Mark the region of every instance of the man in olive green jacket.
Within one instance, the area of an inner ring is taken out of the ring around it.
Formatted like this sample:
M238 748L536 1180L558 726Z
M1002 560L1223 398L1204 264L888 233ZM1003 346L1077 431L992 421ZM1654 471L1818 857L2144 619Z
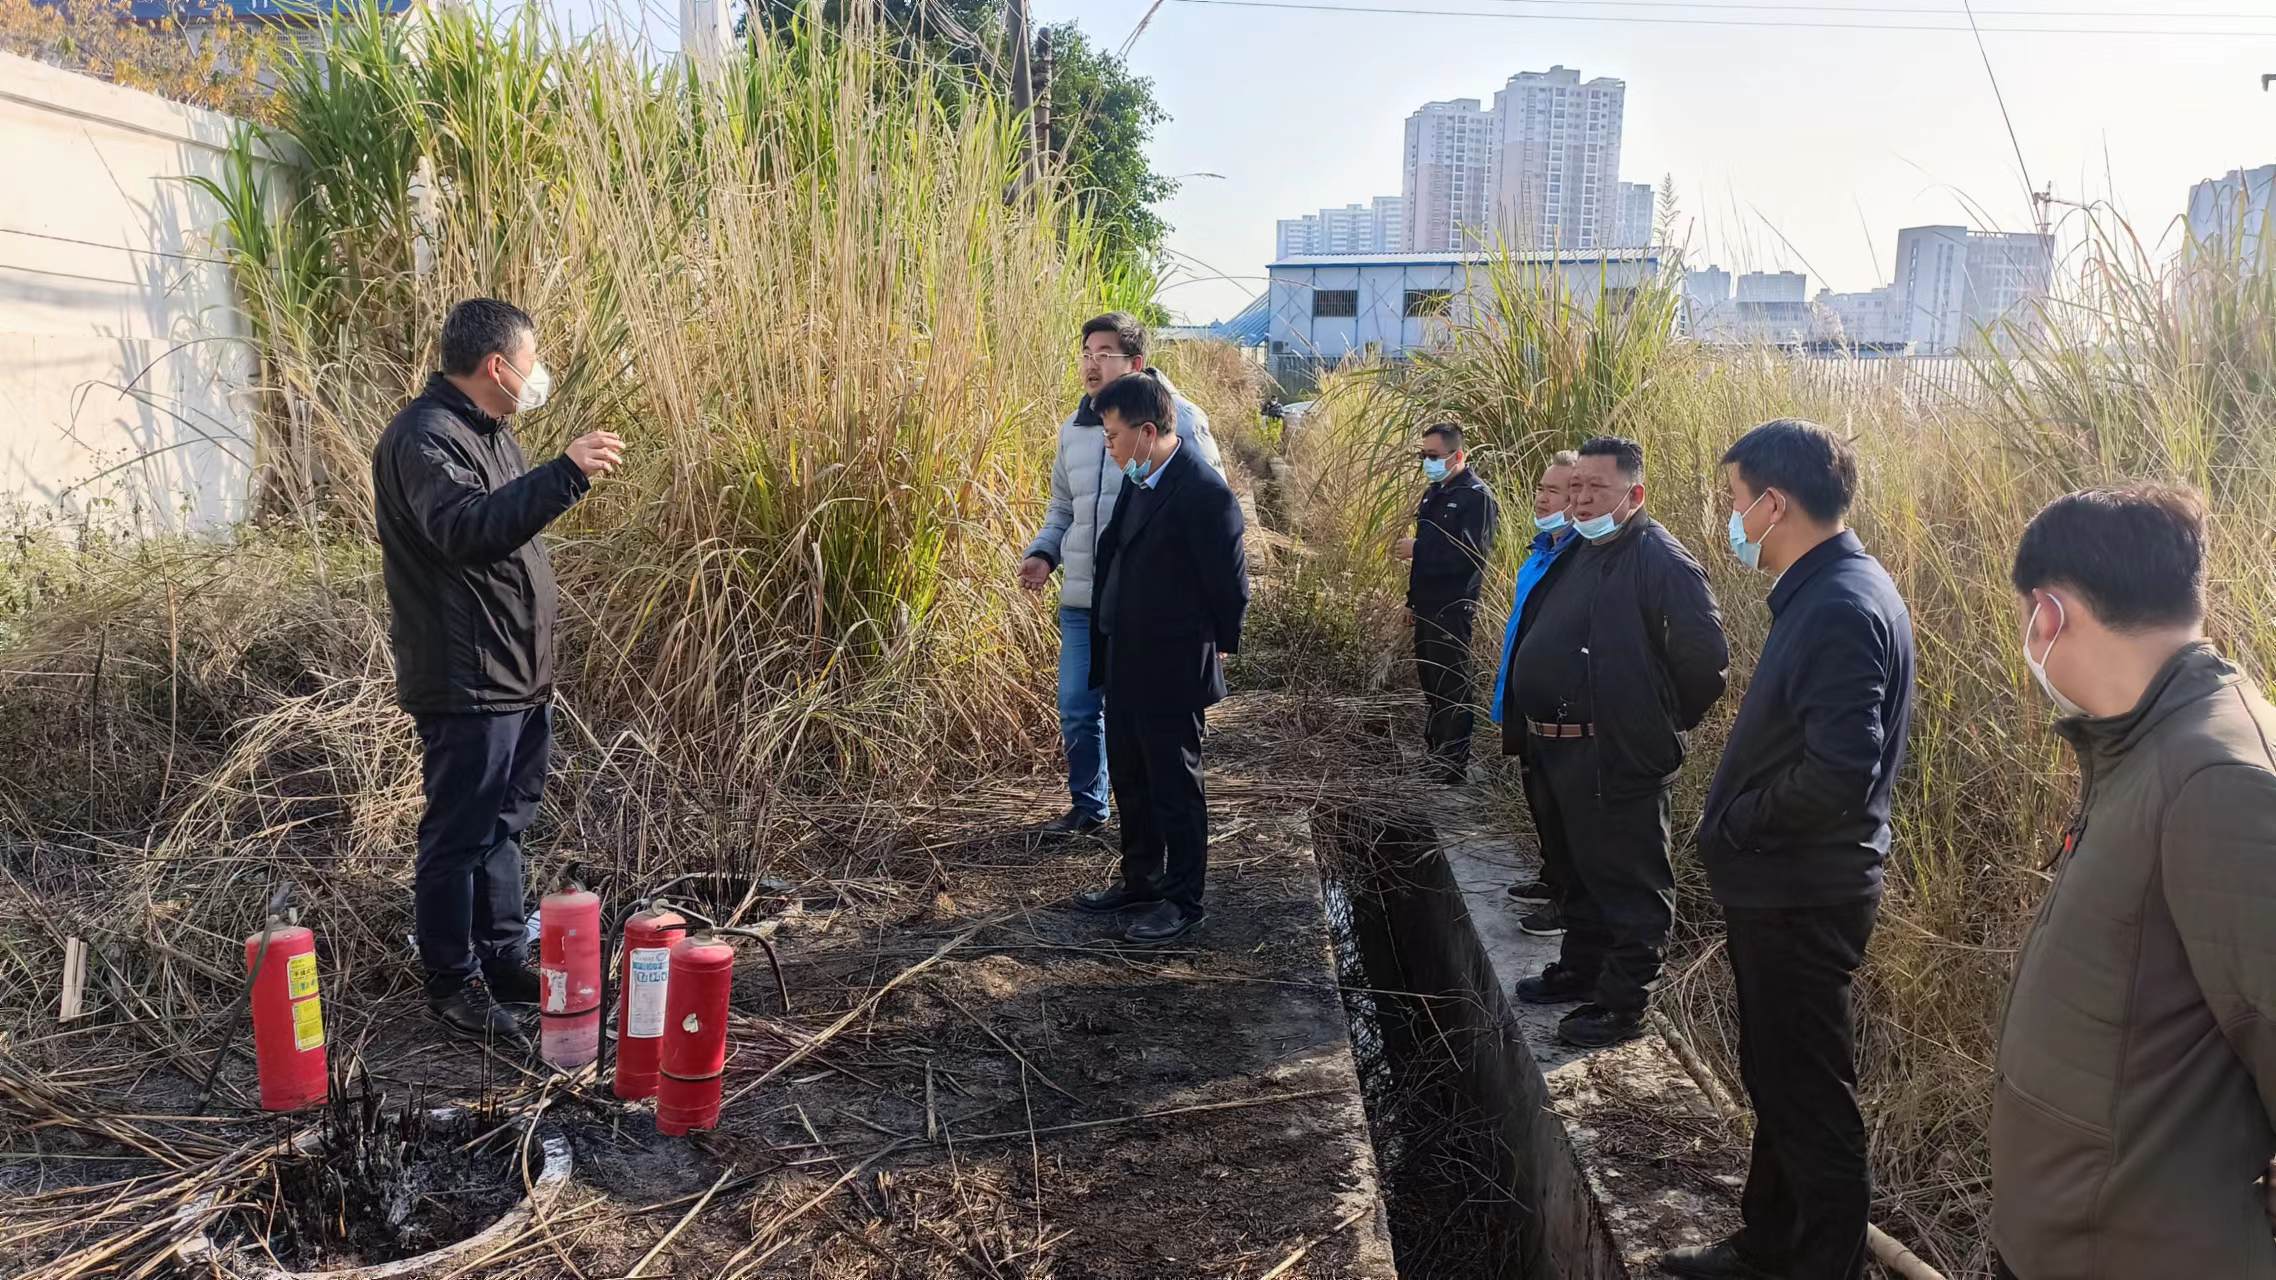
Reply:
M2024 659L2063 717L2058 726L2080 759L2081 804L2053 853L2054 880L2017 960L2000 1042L1991 1136L1994 1240L2008 1274L2023 1280L2269 1280L2276 1277L2276 1249L2260 1183L2276 1145L2276 709L2203 640L2206 520L2202 501L2188 490L2143 485L2071 494L2041 511L2024 534L2011 576L2025 616Z

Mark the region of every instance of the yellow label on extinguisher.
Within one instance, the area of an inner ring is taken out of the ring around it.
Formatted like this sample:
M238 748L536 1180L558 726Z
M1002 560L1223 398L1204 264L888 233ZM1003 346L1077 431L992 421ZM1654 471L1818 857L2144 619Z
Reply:
M288 975L289 997L295 1000L316 994L318 989L316 956L312 953L305 953L291 957L288 963Z
M314 995L293 1004L293 1021L296 1049L305 1052L324 1046L324 1035L319 998Z

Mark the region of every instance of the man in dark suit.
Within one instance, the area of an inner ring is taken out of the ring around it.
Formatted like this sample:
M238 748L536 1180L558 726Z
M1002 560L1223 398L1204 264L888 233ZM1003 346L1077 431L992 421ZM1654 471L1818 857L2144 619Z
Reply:
M1208 826L1201 762L1205 709L1226 696L1222 658L1236 651L1249 596L1240 506L1223 479L1175 435L1175 401L1163 383L1128 374L1093 394L1111 460L1125 480L1098 546L1092 626L1092 685L1105 691L1107 752L1115 805L1121 816L1122 867L1118 884L1075 895L1076 908L1101 915L1142 909L1123 935L1131 942L1154 945L1183 935L1202 921Z

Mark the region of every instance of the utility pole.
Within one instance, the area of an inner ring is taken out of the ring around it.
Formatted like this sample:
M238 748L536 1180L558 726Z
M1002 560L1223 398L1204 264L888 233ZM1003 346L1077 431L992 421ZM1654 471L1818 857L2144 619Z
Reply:
M1017 190L1023 194L1033 185L1038 171L1036 138L1032 113L1035 101L1033 71L1031 64L1032 41L1028 0L1007 0L1006 34L1011 56L1009 96L1012 112L1021 119L1029 141Z
M1047 162L1053 158L1052 126L1054 109L1054 51L1051 31L1047 27L1036 34L1035 41L1035 83L1033 109L1035 149L1040 161Z

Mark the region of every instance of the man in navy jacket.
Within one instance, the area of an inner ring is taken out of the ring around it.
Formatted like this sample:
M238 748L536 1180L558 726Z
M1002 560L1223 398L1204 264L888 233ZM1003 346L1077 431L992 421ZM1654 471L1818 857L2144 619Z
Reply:
M1150 944L1177 938L1201 922L1208 835L1201 760L1205 709L1227 695L1221 659L1237 651L1249 597L1241 509L1226 483L1198 451L1175 434L1175 400L1162 382L1133 373L1106 385L1094 396L1110 457L1125 479L1099 544L1091 625L1092 684L1106 695L1106 742L1115 806L1121 815L1122 872L1117 884L1075 895L1076 907L1102 915L1142 909L1124 934L1130 942Z
M1698 834L1699 851L1724 914L1739 1003L1742 1077L1758 1116L1741 1231L1728 1241L1668 1255L1666 1269L1691 1278L1785 1276L1850 1280L1863 1274L1870 1189L1865 1128L1856 1101L1849 988L1874 924L1891 833L1891 798L1909 728L1914 668L1912 620L1890 577L1843 523L1858 485L1855 455L1847 444L1817 424L1781 419L1750 430L1722 458L1731 502L1728 540L1743 564L1777 576L1768 598L1773 624L1709 792Z

